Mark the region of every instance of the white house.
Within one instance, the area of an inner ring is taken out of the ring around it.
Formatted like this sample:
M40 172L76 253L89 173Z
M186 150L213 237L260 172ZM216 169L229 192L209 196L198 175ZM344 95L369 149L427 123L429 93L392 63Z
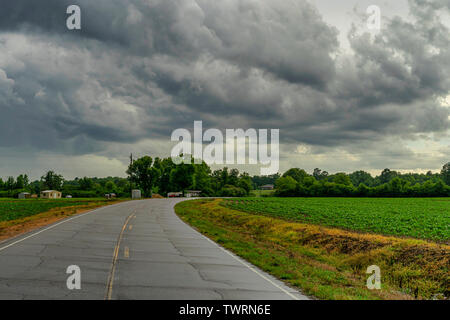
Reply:
M60 191L52 190L45 190L40 193L40 197L44 199L60 199L62 197L62 193Z

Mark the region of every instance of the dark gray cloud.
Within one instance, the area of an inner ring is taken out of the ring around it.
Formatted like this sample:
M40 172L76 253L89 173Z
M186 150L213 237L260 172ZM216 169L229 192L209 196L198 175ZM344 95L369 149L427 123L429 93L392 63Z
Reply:
M18 147L77 155L106 152L110 143L133 144L146 139L169 139L171 131L180 127L191 128L194 120L204 120L204 126L223 128L238 127L281 128L281 140L287 143L349 148L353 145L381 143L392 137L411 139L430 134L446 134L449 129L450 108L440 105L439 98L450 94L450 33L439 14L449 11L449 1L410 0L411 19L396 17L387 21L380 34L370 35L363 25L356 25L349 35L351 51L340 50L338 39L338 30L326 23L314 6L303 0L270 1L150 0L80 0L76 2L63 0L29 1L17 0L4 3L0 15L0 147ZM78 4L82 9L82 31L68 31L65 26L66 9L69 4Z

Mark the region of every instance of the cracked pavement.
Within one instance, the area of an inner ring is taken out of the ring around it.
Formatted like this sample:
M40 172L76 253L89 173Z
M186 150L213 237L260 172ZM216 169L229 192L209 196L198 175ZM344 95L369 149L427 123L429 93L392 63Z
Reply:
M108 284L111 284L109 295L111 299L201 300L221 299L230 300L276 300L309 299L298 292L220 247L187 225L176 216L173 209L174 205L184 199L152 199L126 202L94 210L85 214L73 217L24 235L0 243L0 299L103 299L108 296ZM67 277L66 270L69 265L78 265L81 270L81 290L69 290L66 285Z

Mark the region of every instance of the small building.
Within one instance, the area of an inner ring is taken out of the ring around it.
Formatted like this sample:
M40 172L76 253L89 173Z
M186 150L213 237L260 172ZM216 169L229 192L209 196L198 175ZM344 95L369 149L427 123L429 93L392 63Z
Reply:
M36 194L32 194L30 198L35 199L39 198L38 197L38 195Z
M26 192L22 192L18 194L18 199L27 199L31 198L31 194Z
M137 189L133 189L135 190L132 190L132 199L141 199L142 195L141 194L141 190Z
M62 197L62 193L60 191L52 190L45 190L40 193L40 198L47 199L60 199Z
M70 198L68 199L72 198L72 195L66 195L65 199L66 198Z
M261 186L261 190L274 190L274 185L272 184L269 184Z
M189 198L194 197L200 197L201 191L195 190L186 190L185 193L185 197Z
M170 192L167 194L168 198L181 197L183 196L183 193L181 192Z

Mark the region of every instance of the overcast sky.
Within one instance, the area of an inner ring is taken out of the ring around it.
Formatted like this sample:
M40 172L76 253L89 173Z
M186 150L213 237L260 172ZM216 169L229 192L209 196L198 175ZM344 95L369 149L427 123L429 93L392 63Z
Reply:
M397 170L424 172L428 170L438 171L450 158L450 0L371 1L293 0L79 0L3 1L0 16L0 177L28 173L33 178L39 178L47 169L53 169L70 179L79 176L124 176L130 152L136 155L169 156L171 151L170 134L177 128L192 129L194 120L203 120L203 128L279 128L281 144L280 171L296 166L311 171L316 167L332 172L350 172L361 169L377 174L386 167ZM66 8L72 4L80 5L82 12L82 31L69 31L66 26ZM366 8L374 4L381 8L382 28L379 32L368 30ZM258 167L247 167L251 174L259 173Z

